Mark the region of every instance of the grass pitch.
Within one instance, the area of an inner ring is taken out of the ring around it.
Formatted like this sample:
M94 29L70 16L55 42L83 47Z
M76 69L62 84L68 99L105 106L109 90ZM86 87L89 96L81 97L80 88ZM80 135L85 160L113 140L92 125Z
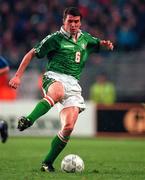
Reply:
M72 138L67 146L57 159L54 165L56 169L56 173L48 173L40 171L41 162L47 152L51 142L52 138L40 137L42 138L34 137L10 137L5 144L0 143L0 180L46 180L50 179L57 180L116 180L145 180L145 139L128 139L90 138ZM71 153L78 154L84 160L85 164L85 171L82 173L65 173L60 171L60 165L62 158L66 155Z

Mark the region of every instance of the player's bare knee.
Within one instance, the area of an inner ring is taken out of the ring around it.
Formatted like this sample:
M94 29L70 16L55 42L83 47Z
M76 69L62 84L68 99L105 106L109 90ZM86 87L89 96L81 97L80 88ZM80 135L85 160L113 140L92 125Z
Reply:
M58 101L62 99L64 96L64 91L60 91L62 90L56 92L56 96Z
M48 95L52 98L53 98L54 101L57 102L61 100L64 96L64 88L62 84L63 83L58 82L54 82L49 88L48 91L47 95Z

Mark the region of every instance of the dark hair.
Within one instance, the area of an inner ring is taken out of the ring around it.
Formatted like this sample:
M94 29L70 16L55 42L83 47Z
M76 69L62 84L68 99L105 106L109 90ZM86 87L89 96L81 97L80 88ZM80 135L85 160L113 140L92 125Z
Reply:
M65 19L67 15L80 16L80 19L82 19L82 15L80 11L77 7L69 7L65 9L63 15L63 19Z

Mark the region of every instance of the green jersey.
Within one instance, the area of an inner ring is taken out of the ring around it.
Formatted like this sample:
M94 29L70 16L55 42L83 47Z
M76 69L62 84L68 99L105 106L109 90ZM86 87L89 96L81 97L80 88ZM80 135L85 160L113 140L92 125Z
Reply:
M65 74L70 75L74 77L79 80L80 78L81 73L89 54L98 51L100 46L100 39L94 37L89 34L90 33L79 31L78 36L77 42L74 42L71 36L61 28L61 30L57 32L47 36L39 43L34 47L36 56L39 58L43 58L43 57L47 56L48 61L47 66L47 71L52 71Z

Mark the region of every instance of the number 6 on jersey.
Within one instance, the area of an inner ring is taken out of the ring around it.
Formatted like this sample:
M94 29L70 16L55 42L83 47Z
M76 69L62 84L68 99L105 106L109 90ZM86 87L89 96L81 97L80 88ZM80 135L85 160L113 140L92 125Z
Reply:
M76 52L75 61L76 63L80 63L81 54L78 50L78 52Z

